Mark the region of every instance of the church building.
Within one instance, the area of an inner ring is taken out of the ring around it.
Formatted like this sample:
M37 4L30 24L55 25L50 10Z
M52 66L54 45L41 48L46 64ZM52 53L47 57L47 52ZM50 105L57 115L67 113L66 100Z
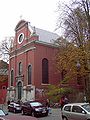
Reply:
M8 99L14 100L18 100L18 99L23 101L28 100L34 100L40 98L41 98L44 96L45 88L49 85L53 84L56 85L60 83L60 76L57 72L55 65L55 56L58 50L58 47L52 43L52 41L57 39L60 36L55 33L54 33L31 26L30 22L28 22L24 20L20 20L16 26L15 29L15 35L13 44L10 50L9 70L9 74L8 91Z

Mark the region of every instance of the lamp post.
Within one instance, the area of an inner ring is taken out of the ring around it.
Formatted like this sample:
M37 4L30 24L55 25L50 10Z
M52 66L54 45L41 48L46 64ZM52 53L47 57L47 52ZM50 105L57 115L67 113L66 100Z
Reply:
M80 72L79 74L81 65L79 61L78 60L76 65L77 67L77 80L79 83L78 79L82 79L80 77ZM84 77L84 102L88 101L87 100L86 93L87 86L86 83L86 79Z
M77 69L77 83L80 84L80 78L81 80L80 76L80 72L79 74L81 66L81 65L79 61L78 60L76 65Z

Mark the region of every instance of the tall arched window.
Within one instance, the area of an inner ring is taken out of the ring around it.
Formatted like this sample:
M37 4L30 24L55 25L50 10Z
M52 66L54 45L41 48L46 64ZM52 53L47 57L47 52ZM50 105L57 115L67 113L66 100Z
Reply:
M18 70L20 76L22 73L22 63L20 61L19 66L19 72Z
M45 57L42 61L42 83L47 84L49 83L48 78L48 61Z
M11 71L11 86L13 86L14 78L14 73L12 69Z
M32 83L32 66L30 64L28 67L28 85Z

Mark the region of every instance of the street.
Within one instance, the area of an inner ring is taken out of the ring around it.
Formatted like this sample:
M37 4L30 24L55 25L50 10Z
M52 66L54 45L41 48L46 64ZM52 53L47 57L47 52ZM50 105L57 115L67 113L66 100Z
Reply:
M51 112L52 114L47 115L49 116L43 117L39 117L35 119L36 118L33 118L31 116L24 116L24 120L25 120L25 117L29 117L30 118L31 117L31 119L31 120L35 120L33 119L37 120L62 120L61 116L61 112L60 108L54 108L54 110L53 108ZM9 115L20 116L21 116L21 113L17 113L17 114L10 112L9 111ZM7 107L3 105L0 105L0 109L1 108L5 111L7 111Z
M61 116L61 112L59 108L57 109L52 109L52 114L50 114L46 117L41 117L37 119L39 120L62 120Z

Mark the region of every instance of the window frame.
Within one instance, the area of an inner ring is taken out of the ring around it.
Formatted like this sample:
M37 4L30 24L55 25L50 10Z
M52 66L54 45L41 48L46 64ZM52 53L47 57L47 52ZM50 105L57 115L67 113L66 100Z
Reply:
M49 84L49 63L47 58L43 58L42 61L42 84Z

